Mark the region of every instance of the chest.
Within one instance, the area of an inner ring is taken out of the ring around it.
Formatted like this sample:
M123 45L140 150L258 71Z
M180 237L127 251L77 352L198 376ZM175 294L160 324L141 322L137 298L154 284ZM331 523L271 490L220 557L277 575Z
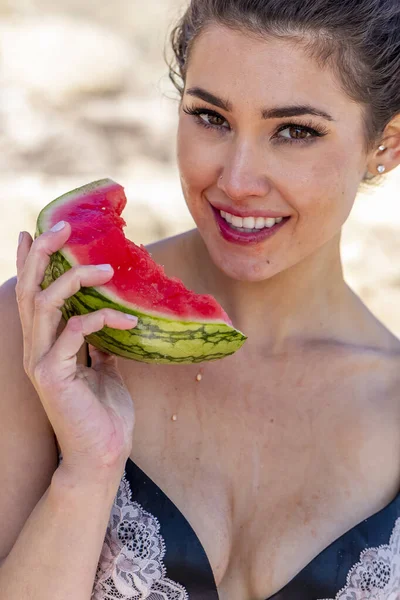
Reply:
M398 462L391 458L399 453L399 429L391 415L378 419L366 394L368 387L363 379L346 378L343 385L308 379L304 371L297 376L283 372L253 373L238 378L217 376L209 369L187 368L178 377L167 370L157 378L138 377L132 395L141 399L136 403L137 421L132 457L182 512L194 529L210 561L221 599L267 598L280 589L317 554L347 530L386 505L395 495L400 485Z

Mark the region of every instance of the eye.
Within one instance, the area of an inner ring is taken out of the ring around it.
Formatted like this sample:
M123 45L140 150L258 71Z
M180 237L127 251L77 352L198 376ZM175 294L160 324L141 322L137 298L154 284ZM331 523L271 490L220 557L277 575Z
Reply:
M226 121L223 117L217 114L203 112L198 114L198 117L208 125L219 128L223 126Z
M294 123L286 123L280 127L274 136L275 140L282 143L305 143L314 141L317 137L324 137L328 132L323 127L314 125L302 125Z
M217 112L210 109L185 107L183 110L186 114L193 116L198 124L207 128L217 130L225 130L230 128L229 124L224 117L223 117Z
M299 126L289 126L282 130L280 130L280 133L284 132L288 132L287 133L286 135L281 135L281 137L286 137L290 139L306 139L309 137L311 137L311 133L304 128Z

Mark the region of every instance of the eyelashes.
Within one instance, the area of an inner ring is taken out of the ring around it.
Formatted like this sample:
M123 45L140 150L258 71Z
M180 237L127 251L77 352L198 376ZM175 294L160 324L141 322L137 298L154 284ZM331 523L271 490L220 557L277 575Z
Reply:
M296 123L289 122L279 127L275 135L279 133L288 129L291 129L303 132L309 134L309 137L299 138L291 138L282 136L275 138L278 142L284 141L282 143L308 143L313 141L317 138L321 138L326 136L330 132L321 125L316 125L310 122L304 124Z
M278 127L273 136L274 143L293 144L307 144L327 135L329 131L321 125L317 125L310 122L304 123L286 122ZM216 131L222 134L230 130L229 124L225 118L217 112L211 109L199 107L184 107L183 111L187 114L194 117L196 123L207 129ZM290 129L303 133L308 134L306 137L300 137L296 138L277 135L281 132Z
M223 122L228 122L219 113L215 111L210 109L198 108L191 108L187 107L182 109L186 114L191 115L196 117L196 121L203 125L207 128L216 129L229 129L221 125L213 124L206 121L201 117L204 115L216 119L218 119Z

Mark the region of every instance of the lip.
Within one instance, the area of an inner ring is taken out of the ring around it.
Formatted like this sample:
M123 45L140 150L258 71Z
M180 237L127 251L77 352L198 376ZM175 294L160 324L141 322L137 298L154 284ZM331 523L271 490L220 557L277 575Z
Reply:
M247 233L233 230L220 214L219 210L210 204L220 232L223 238L228 242L240 245L255 245L261 243L275 234L283 227L290 218L291 217L284 217L282 221L269 228L265 228L259 231L252 233ZM251 216L257 216L253 212Z

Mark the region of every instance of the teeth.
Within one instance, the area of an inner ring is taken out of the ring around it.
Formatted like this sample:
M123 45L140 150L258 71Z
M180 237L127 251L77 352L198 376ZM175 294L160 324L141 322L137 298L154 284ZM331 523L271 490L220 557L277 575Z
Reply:
M241 217L233 216L232 215L232 219L231 223L236 227L243 228L243 220Z
M255 225L255 218L253 217L247 217L243 219L243 227L246 228L251 229L249 230L254 229Z
M255 228L258 229L263 229L265 226L265 218L263 217L257 217L255 221Z
M269 228L273 227L277 223L282 223L283 217L274 218L256 217L247 217L243 218L233 215L224 211L220 211L221 216L231 225L236 228L247 232L251 232L255 229L260 230L266 227Z

